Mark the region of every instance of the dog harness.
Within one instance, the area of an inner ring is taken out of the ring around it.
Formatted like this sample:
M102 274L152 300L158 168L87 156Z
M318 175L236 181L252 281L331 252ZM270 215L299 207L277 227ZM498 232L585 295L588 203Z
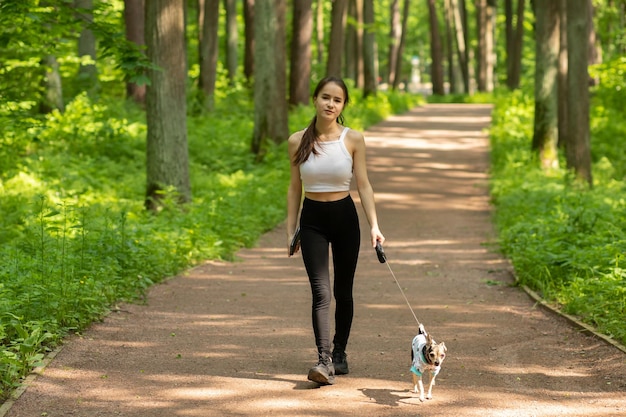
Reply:
M410 371L417 375L421 377L425 370L431 370L434 376L438 374L441 368L440 366L435 366L427 362L424 353L425 348L427 344L427 340L424 334L419 334L412 340L412 346L413 358L412 365Z
M349 129L345 126L338 140L325 142L318 142L316 145L318 153L317 155L312 152L307 160L300 165L300 174L303 185L306 192L326 192L349 191L353 172L353 160L345 145L344 140Z

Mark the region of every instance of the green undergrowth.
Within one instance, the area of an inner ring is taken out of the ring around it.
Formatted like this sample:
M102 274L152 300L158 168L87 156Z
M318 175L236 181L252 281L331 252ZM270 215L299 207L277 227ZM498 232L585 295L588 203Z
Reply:
M118 99L102 99L94 103L84 94L70 102L63 114L55 112L43 118L10 118L11 109L1 108L0 165L0 396L3 400L43 358L45 353L59 344L69 332L79 332L95 320L99 320L119 301L141 301L148 287L207 259L233 260L238 249L253 246L260 235L284 221L289 170L286 143L279 145L267 144L263 161L258 163L250 152L254 113L248 92L243 90L221 95L214 112L188 117L188 135L193 202L182 208L174 204L175 196L166 196L164 209L156 215L144 211L146 126L144 112ZM355 128L364 128L394 113L404 112L419 103L419 97L393 93L381 93L375 98L362 99L356 91L345 122ZM307 106L293 109L289 121L291 131L305 127L314 111Z
M626 344L626 162L623 150L623 139L626 135L626 120L620 116L622 107L610 107L617 93L615 89L605 85L595 90L591 115L591 135L594 184L591 189L575 181L571 173L563 168L548 172L541 170L531 149L534 104L530 98L519 91L499 96L496 103L491 131L491 192L496 211L495 219L499 235L501 249L512 262L519 282L536 291L547 300L557 305L565 312L576 316L622 344ZM621 101L626 102L622 87ZM565 160L560 160L561 167L565 167Z

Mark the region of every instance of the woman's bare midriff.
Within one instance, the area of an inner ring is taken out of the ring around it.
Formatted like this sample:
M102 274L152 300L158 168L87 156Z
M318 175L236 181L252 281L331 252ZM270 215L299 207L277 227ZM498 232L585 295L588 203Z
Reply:
M349 191L341 191L337 192L305 192L305 197L311 200L322 202L328 202L337 201L347 197L350 194Z

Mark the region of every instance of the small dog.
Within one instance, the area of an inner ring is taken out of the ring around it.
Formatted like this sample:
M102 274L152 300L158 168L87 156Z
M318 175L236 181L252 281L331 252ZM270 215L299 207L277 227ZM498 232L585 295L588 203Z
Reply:
M423 402L425 399L432 399L432 389L435 384L435 379L440 370L442 362L445 358L447 350L444 342L437 344L425 330L423 325L420 324L418 333L412 341L411 358L412 365L410 369L412 373L413 383L414 387L413 392L418 394L418 386L420 395L419 399ZM430 379L427 396L424 396L424 388L422 380L422 374L427 371Z

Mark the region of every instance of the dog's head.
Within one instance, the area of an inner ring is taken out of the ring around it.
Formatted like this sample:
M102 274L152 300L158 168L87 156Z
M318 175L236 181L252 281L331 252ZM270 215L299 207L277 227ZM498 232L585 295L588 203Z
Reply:
M426 344L423 349L423 354L426 361L430 364L436 366L440 366L445 358L447 350L444 342L436 343L430 335L425 331L424 326L420 323L419 329L419 333L424 335L426 338Z
M424 349L424 356L427 361L431 364L435 366L440 366L444 360L446 355L447 349L444 342L438 343L435 342L430 335L427 335L427 343Z

